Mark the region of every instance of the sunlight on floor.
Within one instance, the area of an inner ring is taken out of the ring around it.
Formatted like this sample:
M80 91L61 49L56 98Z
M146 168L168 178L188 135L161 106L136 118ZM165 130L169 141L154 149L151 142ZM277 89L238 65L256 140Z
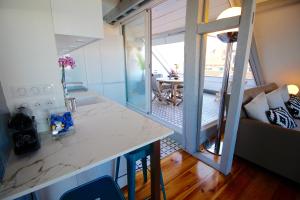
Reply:
M152 113L154 116L159 118L166 122L176 126L180 128L182 128L183 124L183 103L178 106L168 105L165 104L155 100L152 104ZM203 99L202 123L202 126L206 125L218 119L219 101L215 101L215 95L208 94L204 94Z

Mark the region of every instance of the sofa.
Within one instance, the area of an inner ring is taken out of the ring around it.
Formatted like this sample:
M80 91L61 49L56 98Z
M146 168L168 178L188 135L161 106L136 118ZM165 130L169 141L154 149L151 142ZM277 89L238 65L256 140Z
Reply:
M295 120L298 126L296 129L287 129L274 125L262 122L248 118L244 108L242 108L241 113L235 151L236 155L254 163L260 166L285 177L294 181L300 184L300 120ZM267 85L246 90L244 91L243 104L244 105L251 101L257 95L262 92L268 93L278 88L276 84L272 83Z

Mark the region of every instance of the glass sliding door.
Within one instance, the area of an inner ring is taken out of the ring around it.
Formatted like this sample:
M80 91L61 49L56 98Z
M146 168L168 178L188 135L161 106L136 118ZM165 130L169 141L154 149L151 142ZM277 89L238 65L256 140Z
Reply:
M139 14L132 19L127 22L123 27L124 41L125 45L126 63L126 85L127 105L145 113L150 113L150 89L149 74L150 58L149 54L151 50L149 32L150 34L150 19L149 21L150 13L146 11Z

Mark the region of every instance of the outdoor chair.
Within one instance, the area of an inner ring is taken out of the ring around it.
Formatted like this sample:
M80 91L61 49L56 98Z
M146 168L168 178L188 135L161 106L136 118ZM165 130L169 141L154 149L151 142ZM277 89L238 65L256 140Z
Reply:
M151 79L151 83L152 91L154 95L153 99L151 100L153 101L157 99L158 101L163 102L169 104L170 102L170 97L172 90L172 88L167 85L162 85L161 89L158 85L157 80L158 77L160 77L155 74L152 74Z
M182 103L184 99L184 94L183 96L184 92L184 86L185 85L181 84L177 86L177 92L176 90L177 99L181 100L176 104L178 106Z
M162 90L169 89L172 89L172 85L168 83L163 83L158 87ZM162 78L163 78L163 74L160 74L156 73L158 74L153 74L151 75L155 77L155 79Z

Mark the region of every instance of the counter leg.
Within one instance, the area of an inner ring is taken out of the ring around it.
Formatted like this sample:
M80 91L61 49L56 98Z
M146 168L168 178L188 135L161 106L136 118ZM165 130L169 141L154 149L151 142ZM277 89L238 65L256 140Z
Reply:
M151 199L154 200L160 200L160 176L161 172L160 159L160 141L155 141L157 142L152 143L151 154L150 158L151 164Z

